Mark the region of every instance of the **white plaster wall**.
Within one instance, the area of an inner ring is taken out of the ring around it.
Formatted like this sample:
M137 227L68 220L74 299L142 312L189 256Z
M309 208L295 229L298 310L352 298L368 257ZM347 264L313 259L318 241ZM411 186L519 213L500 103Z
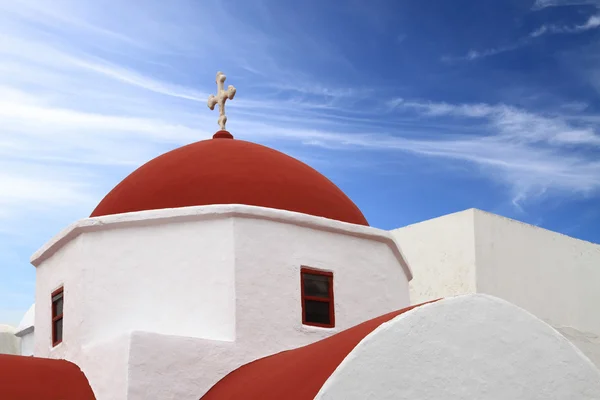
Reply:
M392 231L414 273L414 277L410 285L411 303L414 304L437 298L468 293L487 293L507 300L527 310L552 325L579 347L600 367L600 315L596 309L600 301L598 286L600 279L600 245L579 240L557 233L479 210L472 209L419 223Z
M365 338L346 358L322 387L316 399L320 400L407 399L434 400L474 399L489 400L529 400L600 399L600 372L575 346L542 321L518 307L499 299L482 295L468 295L443 300L416 308L382 325Z
M431 300L463 293L474 293L476 289L475 269L474 232L474 210L471 209L418 223L391 231L397 241L413 271L414 276L410 283L410 292L411 304L417 304Z
M409 305L408 282L405 272L389 245L377 240L275 221L236 216L233 220L234 231L236 299L236 342L224 342L159 335L147 332L136 332L132 341L129 400L146 399L152 396L185 400L199 398L229 372L251 361L274 353L314 342L369 319ZM336 327L331 329L302 326L300 291L300 268L303 266L333 271L334 277L334 290ZM176 382L174 392L167 392L170 382ZM379 231L372 228L366 230Z
M387 244L375 240L325 231L307 227L251 218L235 218L236 281L238 341L259 349L265 354L303 345L328 336L379 315L409 306L408 280L400 264ZM335 329L316 328L302 325L300 282L300 270L302 266L334 272Z
M96 354L97 360L90 362L90 357L86 356L84 349L87 344L85 335L86 325L95 316L89 311L94 308L95 299L89 296L89 270L85 234L71 239L36 267L36 291L35 314L34 356L69 360L79 366L86 376L98 400L106 399L125 400L124 391L119 388L119 378L113 374L120 370L112 365L120 360L115 355L115 349L106 348ZM52 348L51 340L51 293L61 286L64 286L63 321L63 342ZM103 384L105 377L116 380L113 386ZM126 371L127 365L126 358L121 357L121 371Z
M34 355L35 343L34 331L32 331L20 337L20 355L25 356L32 356Z
M86 374L99 398L121 399L126 385L129 398L147 398L177 385L178 399L196 399L230 371L259 357L315 341L370 318L409 305L408 283L411 273L391 235L384 231L296 213L248 206L232 205L149 211L82 220L62 232L31 258L38 270L36 325L42 327L36 346L41 356L64 357L78 364ZM336 329L303 327L301 323L300 270L302 265L333 271L336 313ZM65 289L65 328L63 344L49 352L50 330L50 293L63 282ZM156 339L153 344L158 351L136 351L144 345L118 346L113 350L107 344L124 335L136 335L132 332L145 332ZM111 390L112 372L108 378L101 373L103 360L115 371L128 370L126 384L116 384ZM208 349L197 344L216 344Z
M94 342L89 344L84 344L76 358L77 364L85 374L88 380L97 400L129 400L128 394L129 376L130 348L132 333L128 332L112 337L107 340ZM159 397L147 397L148 400L155 398L160 399Z
M135 224L113 229L85 232L67 243L37 267L36 286L36 355L74 358L83 344L91 344L108 340L123 333L135 330L145 330L168 334L214 338L233 340L235 336L235 303L233 271L233 251L231 221L224 219L160 224ZM51 306L50 293L64 284L64 340L56 347L51 349Z
M145 220L111 229L101 225L99 230L84 232L65 241L48 256L39 261L36 272L36 316L35 355L41 357L64 358L77 364L87 376L91 386L99 399L126 399L129 367L129 349L121 341L133 331L140 329L175 335L218 338L232 341L235 337L235 302L233 270L233 253L231 221L209 219L194 222L178 221L154 224ZM51 348L51 292L63 285L65 294L63 343Z
M239 346L234 342L216 341L187 337L162 335L149 332L133 332L131 339L128 376L128 400L148 400L152 399L171 400L197 400L222 377L232 371L232 365L239 366L240 359L245 359L249 350Z
M596 365L600 365L600 314L597 309L600 302L600 245L576 239L554 232L478 210L475 215L477 278L477 292L489 294L503 298L527 310L549 323L571 340L594 361Z
M50 258L37 267L36 272L35 332L34 344L34 355L38 357L65 358L71 361L77 362L77 356L81 347L82 325L85 319L86 311L85 303L88 299L85 295L84 283L85 267L85 254L82 254L82 237L76 237L61 248ZM63 326L63 342L52 348L51 293L64 285Z
M20 351L20 338L15 335L16 331L14 327L7 325L0 325L0 354L19 355Z
M106 340L121 333L139 330L167 334L225 340L235 340L235 302L233 264L232 221L227 219L213 220L183 221L158 224L147 224L87 233L81 237L85 247L86 291L89 306L86 312L86 321L82 339L87 343L99 340Z

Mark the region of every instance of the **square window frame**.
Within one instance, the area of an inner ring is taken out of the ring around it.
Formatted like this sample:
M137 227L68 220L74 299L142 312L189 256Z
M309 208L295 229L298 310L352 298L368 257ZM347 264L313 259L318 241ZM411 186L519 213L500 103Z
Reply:
M302 320L302 324L306 326L311 326L323 328L335 328L335 313L333 281L333 272L316 269L304 266L302 266L300 270L301 296ZM324 276L328 277L329 295L327 298L314 296L306 296L305 294L303 274L316 275ZM325 324L306 321L306 319L305 300L311 300L321 302L328 303L329 307L329 316L330 324Z

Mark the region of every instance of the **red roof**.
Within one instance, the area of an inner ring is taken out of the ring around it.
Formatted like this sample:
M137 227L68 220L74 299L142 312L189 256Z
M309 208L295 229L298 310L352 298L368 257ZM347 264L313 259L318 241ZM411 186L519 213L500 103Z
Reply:
M7 355L0 355L0 398L14 400L95 400L94 394L85 376L78 366L70 362L63 360Z
M230 373L221 380L204 395L201 400L231 400L235 399L254 400L312 400L337 367L356 346L370 333L382 324L401 314L421 305L416 305L378 317L341 332L330 337L297 349L282 352L247 364Z
M216 133L214 139L197 142L166 153L148 162L129 175L104 198L92 213L91 217L146 210L217 204L244 204L298 212L361 225L369 224L357 206L333 183L311 167L285 154L261 145L234 139L225 130Z

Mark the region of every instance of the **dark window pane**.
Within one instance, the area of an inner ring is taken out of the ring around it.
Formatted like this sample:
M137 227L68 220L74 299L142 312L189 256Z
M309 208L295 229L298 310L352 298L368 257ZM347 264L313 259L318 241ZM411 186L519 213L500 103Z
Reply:
M330 319L329 308L330 303L311 300L305 300L305 323L316 323L329 325L331 323Z
M62 295L60 298L53 302L54 312L54 316L57 316L62 314L63 312L63 300Z
M62 341L63 325L63 320L62 318L54 322L54 342L58 342Z
M314 296L324 298L329 298L329 276L303 273L305 274L302 274L304 282L304 296Z

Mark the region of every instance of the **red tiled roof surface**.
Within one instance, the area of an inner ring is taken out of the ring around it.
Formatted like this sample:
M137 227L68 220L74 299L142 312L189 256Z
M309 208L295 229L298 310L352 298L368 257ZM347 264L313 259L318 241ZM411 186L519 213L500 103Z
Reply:
M9 355L0 355L0 399L13 400L95 400L94 394L85 375L76 364L63 360Z

